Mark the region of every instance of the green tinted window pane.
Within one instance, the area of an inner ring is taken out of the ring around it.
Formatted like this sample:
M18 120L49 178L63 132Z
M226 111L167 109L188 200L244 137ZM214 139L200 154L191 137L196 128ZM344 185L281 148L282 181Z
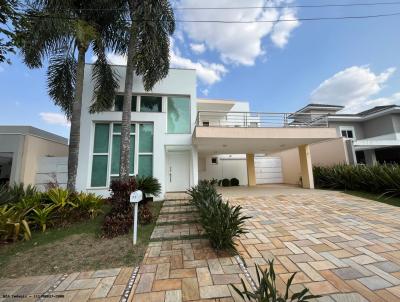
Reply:
M113 133L121 133L121 124L113 124Z
M130 164L129 162L130 168L130 174L134 174L134 163L135 145L135 135L131 135L130 142Z
M115 96L114 111L122 111L123 109L123 99L124 99L123 95L117 95Z
M168 133L190 133L190 98L180 97L168 97Z
M95 155L93 156L92 169L91 186L94 187L104 187L106 186L107 176L107 166L108 156L106 155Z
M140 124L139 133L139 152L143 153L146 152L153 152L153 125L151 124Z
M109 134L109 124L104 124L96 123L95 128L94 146L93 151L95 153L106 153L108 152Z
M136 112L137 107L136 102L137 104L137 98L136 96L132 96L131 107L131 112Z
M143 112L162 112L162 99L161 97L149 96L142 96L141 98L141 102L140 107L141 105L140 111Z
M124 95L116 95L115 100L115 104L114 111L123 111L123 105ZM136 96L132 96L131 107L131 111L134 112L136 111L136 106L137 108L136 102L137 98Z
M112 148L111 168L111 174L119 174L120 162L120 150L121 136L119 135L113 135Z
M131 124L131 134L134 134L135 132L135 127L136 125L135 124Z
M139 155L139 170L138 172L139 176L152 176L153 168L153 156L151 155Z

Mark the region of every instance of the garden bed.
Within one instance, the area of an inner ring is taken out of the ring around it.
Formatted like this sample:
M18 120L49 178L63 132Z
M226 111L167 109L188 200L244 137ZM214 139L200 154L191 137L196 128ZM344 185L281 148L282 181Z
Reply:
M95 219L58 229L50 229L43 233L38 231L32 232L32 240L0 245L0 278L6 278L28 275L35 275L63 273L111 268L125 266L137 266L143 258L145 252L162 204L161 202L150 203L150 208L154 216L153 223L146 225L139 225L138 238L138 244L133 248L132 243L132 234L124 235L109 239L101 238L100 235L104 214L99 215ZM106 206L104 212L108 211L110 207Z

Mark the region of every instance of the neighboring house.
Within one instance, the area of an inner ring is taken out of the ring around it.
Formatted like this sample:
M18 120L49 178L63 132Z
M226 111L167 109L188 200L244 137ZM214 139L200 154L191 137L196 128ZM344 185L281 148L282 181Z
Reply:
M196 70L170 69L168 76L157 84L151 92L145 92L140 78L135 77L132 97L131 158L130 169L131 175L152 175L160 181L162 188L162 193L184 191L197 183L198 179L213 174L206 172L208 163L212 163L215 159L226 162L234 157L239 157L241 163L236 163L237 173L233 167L232 177L242 178L242 184L254 185L265 176L264 167L269 165L270 160L275 161L276 169L281 169L276 162L277 158L267 158L263 155L290 149L296 147L299 154L304 187L313 188L313 181L309 144L337 138L336 130L327 127L327 117L321 116L315 119L308 114L300 121L295 120L291 114L250 113L248 103L231 101L196 99ZM90 191L105 195L109 194L110 181L118 177L120 156L120 136L125 66L115 66L115 71L120 76L118 94L113 107L110 111L94 114L89 114L89 107L92 102L94 86L91 80L92 65L87 64L85 72L77 181L77 190Z
M62 137L34 127L28 126L0 126L0 181L2 184L7 183L14 184L12 183L37 184L37 174L41 167L39 163L44 158L57 157L61 157L65 158L68 154L68 143L67 139Z
M400 163L400 106L396 105L378 106L356 114L344 114L339 112L345 108L342 106L323 104L309 104L304 107L292 115L295 117L307 113L314 119L320 117L327 117L329 127L335 129L340 138L310 145L311 156L313 165L317 165L328 166L341 163L346 164L363 164L372 165L376 163ZM281 158L283 179L285 183L294 184L298 183L301 174L299 160L297 150L287 150L272 155Z

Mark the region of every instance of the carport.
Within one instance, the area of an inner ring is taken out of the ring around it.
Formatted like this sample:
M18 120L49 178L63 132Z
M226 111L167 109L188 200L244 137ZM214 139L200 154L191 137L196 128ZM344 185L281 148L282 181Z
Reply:
M213 154L246 154L247 177L249 186L256 186L256 177L254 161L255 154L270 154L294 148L298 148L301 168L302 182L304 188L314 188L310 150L310 144L337 138L337 134L335 128L328 128L326 115L315 115L299 113L292 114L288 113L265 113L243 112L199 111L196 122L196 126L193 136L193 143L197 148L198 153Z

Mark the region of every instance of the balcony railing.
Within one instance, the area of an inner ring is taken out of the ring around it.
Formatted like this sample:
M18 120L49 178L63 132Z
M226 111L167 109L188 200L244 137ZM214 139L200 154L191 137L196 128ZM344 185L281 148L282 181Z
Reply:
M198 111L196 122L196 126L203 127L227 127L250 128L280 128L284 127L303 128L324 128L328 127L328 119L327 115L321 114L299 113L274 113L252 112L239 112L207 111Z

